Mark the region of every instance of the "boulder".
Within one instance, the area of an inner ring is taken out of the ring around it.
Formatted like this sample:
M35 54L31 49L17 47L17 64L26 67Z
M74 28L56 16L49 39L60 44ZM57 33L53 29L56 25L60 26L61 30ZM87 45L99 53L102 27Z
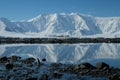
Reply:
M11 70L13 68L13 64L8 63L5 65L6 69L7 70Z
M45 62L47 60L44 58L41 60Z
M52 63L50 66L51 69L54 70L58 69L62 66L64 66L60 63Z
M62 74L58 73L52 73L52 77L55 78L60 79L62 76Z
M47 74L43 74L40 79L41 80L48 80L48 75Z
M29 64L35 61L35 59L33 58L26 58L28 59L24 59L23 62L24 63Z
M109 67L109 65L103 62L98 62L100 63L96 63L96 68L99 69L108 69Z
M60 63L53 63L52 62L51 67L56 68L58 68L64 65Z
M109 76L109 80L120 80L120 75L118 75L114 74L116 75L111 75Z
M37 78L27 78L29 79L25 79L28 80L37 80Z
M5 63L9 60L8 59L7 57L4 57L0 58L0 60L1 63Z
M19 56L14 55L9 58L13 61L21 60L20 59L22 58Z
M83 63L79 65L78 65L80 69L95 69L95 67L89 63Z

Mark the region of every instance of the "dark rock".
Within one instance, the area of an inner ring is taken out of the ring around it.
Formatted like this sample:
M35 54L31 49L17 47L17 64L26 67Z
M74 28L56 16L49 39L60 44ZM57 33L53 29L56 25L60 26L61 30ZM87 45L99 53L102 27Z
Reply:
M18 70L14 69L13 72L16 72Z
M15 66L13 67L19 67L20 68L24 65L17 63L13 65Z
M11 64L7 63L6 66L6 70L11 70L13 68L13 64Z
M36 60L33 58L26 58L28 59L24 59L23 62L27 64L34 62Z
M52 63L50 66L50 68L52 71L57 70L59 70L62 65L60 64L62 63Z
M120 75L115 75L117 74L109 76L109 80L120 80Z
M109 65L103 62L98 62L100 63L96 63L96 68L99 69L105 69L103 70L108 69L109 69Z
M41 80L48 80L48 75L47 74L43 74L40 79Z
M80 69L95 69L95 67L89 63L83 63L79 65L78 65Z
M67 72L69 70L65 69L60 69L59 72Z
M79 71L78 68L79 70L79 66L77 65L70 65L67 69L68 72L74 72Z
M28 80L37 80L37 78L27 78L29 79L25 79Z
M28 64L27 67L31 67L35 66L31 63L32 64Z
M8 59L7 57L4 57L0 58L0 60L1 63L5 63L9 60Z
M85 74L81 71L78 73L81 75Z
M45 57L44 59L43 57L42 61L46 61Z
M59 68L60 67L64 65L60 63L52 63L51 66L53 68Z
M3 80L1 77L0 80Z
M9 58L13 61L21 60L20 59L22 58L19 56L14 55Z
M62 76L62 74L58 73L53 73L52 76L54 78L58 78L59 80Z
M29 74L31 74L35 72L35 71L31 69L26 72Z
M10 80L11 76L10 75L6 77L8 79L6 80Z
M78 70L79 68L79 66L78 65L74 65L73 68L73 70Z
M37 64L39 68L41 65L42 65L38 57L37 60Z

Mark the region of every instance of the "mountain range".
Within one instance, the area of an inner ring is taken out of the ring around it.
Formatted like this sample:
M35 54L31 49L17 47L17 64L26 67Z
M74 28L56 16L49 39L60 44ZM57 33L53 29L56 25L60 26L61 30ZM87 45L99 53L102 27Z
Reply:
M67 36L72 37L119 37L120 31L120 17L95 17L90 15L86 15L77 13L68 13L70 14L62 13L58 13L60 14L55 13L53 14L42 14L36 17L29 20L23 21L13 21L9 20L6 18L0 18L0 36L5 37L52 37L50 36L55 37L61 36L65 37Z

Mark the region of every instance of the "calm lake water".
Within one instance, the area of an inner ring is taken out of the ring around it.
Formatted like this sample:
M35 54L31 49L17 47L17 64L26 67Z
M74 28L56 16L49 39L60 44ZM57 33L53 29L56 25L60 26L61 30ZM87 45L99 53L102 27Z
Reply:
M1 57L5 56L9 56L16 55L23 57L21 58L32 57L41 59L46 58L47 60L47 62L65 63L67 64L69 63L78 64L82 62L89 62L93 64L93 66L96 62L100 62L103 61L111 65L112 66L116 66L116 67L120 66L120 62L119 64L120 58L120 44L108 44L104 43L92 44L93 43L89 44L85 44L82 43L78 44L6 44L0 45L0 55Z

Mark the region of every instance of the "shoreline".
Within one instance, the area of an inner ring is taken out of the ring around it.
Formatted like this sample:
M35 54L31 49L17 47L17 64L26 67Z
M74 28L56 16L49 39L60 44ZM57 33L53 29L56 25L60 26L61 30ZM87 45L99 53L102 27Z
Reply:
M28 44L52 44L50 43L54 44L58 43L59 44L68 44L83 43L120 43L120 38L77 38L65 37L59 38L60 37L56 38L0 38L0 44L14 44L12 43L21 44L21 43Z
M89 63L74 64L70 64L54 63L46 64L46 59L38 60L40 59L31 58L33 57L29 58L23 59L19 56L13 55L14 56L6 57L1 57L0 60L0 79L3 80L7 80L5 79L12 80L10 79L15 80L57 80L55 79L64 80L70 80L68 79L75 80L73 79L80 80L88 80L95 79L104 80L102 79L109 80L115 80L113 79L119 80L120 78L120 68L118 67L119 68L112 67L107 64L104 62L99 62L94 66Z

